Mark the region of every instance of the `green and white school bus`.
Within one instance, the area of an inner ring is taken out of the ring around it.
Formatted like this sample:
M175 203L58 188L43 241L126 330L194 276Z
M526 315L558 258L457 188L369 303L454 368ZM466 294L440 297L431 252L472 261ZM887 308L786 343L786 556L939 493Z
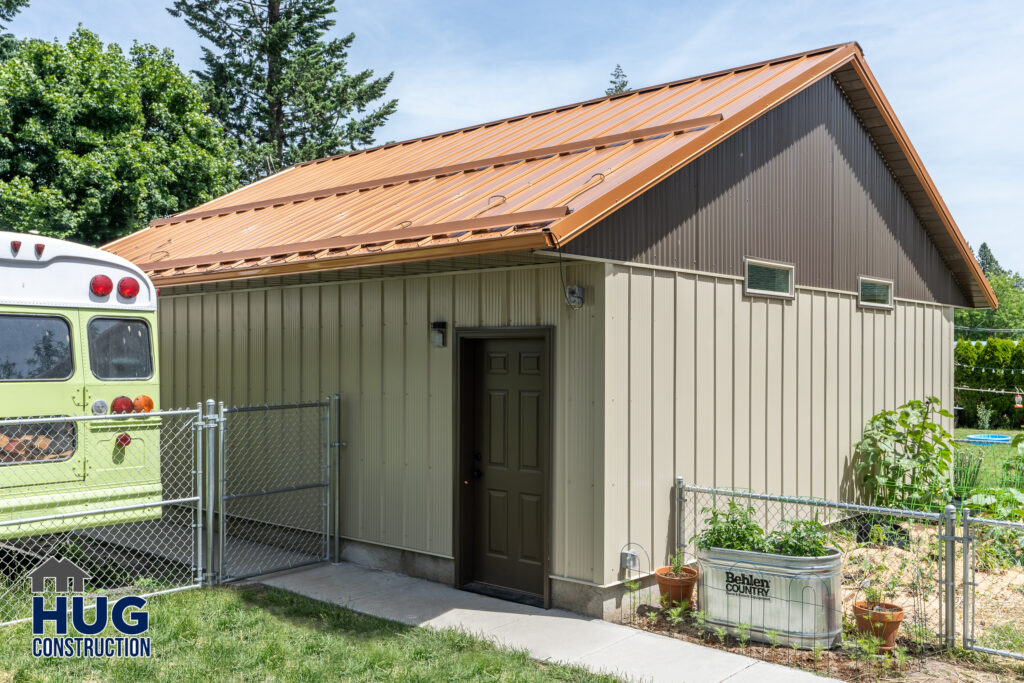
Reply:
M139 507L161 501L160 417L148 414L159 409L159 378L156 342L156 290L143 272L127 260L97 249L36 235L0 232L0 539L157 518L160 507ZM129 419L104 419L115 414L132 414Z

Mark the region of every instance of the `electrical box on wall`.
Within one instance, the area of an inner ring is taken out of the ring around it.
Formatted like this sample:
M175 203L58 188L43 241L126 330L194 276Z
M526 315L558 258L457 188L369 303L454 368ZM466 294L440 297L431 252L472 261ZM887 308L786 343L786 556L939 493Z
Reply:
M573 308L580 308L584 303L584 288L580 285L570 285L565 288L566 303Z
M631 571L639 571L639 556L637 550L633 549L622 550L620 554L620 568Z

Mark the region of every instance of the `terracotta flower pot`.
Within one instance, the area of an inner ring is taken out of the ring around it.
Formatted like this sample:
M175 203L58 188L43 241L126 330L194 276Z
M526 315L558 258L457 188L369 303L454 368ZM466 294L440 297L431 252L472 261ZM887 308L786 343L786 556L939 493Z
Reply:
M674 574L671 567L663 567L656 570L655 577L659 587L661 595L667 599L671 605L681 605L690 606L694 587L698 577L698 570L688 567L683 567L679 575Z
M881 651L889 651L894 648L896 635L904 616L904 609L891 603L870 603L862 601L854 602L853 609L858 631L863 634L870 634L882 639Z

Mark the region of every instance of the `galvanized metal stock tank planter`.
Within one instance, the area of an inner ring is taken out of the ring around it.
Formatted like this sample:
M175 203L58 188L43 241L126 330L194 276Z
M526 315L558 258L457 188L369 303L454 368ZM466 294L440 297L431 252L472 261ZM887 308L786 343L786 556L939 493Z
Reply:
M696 555L700 568L698 595L700 608L705 614L708 628L726 627L732 635L739 635L743 626L751 640L808 649L816 647L831 648L839 644L842 635L841 586L841 554L837 549L823 557L796 557L718 548L698 549Z

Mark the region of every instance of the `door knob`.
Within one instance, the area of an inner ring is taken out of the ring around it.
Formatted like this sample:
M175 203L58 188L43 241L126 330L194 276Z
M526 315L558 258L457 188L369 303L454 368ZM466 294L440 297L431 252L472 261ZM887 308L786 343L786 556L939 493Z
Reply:
M483 475L482 471L478 469L474 469L472 473L474 478L480 479Z

